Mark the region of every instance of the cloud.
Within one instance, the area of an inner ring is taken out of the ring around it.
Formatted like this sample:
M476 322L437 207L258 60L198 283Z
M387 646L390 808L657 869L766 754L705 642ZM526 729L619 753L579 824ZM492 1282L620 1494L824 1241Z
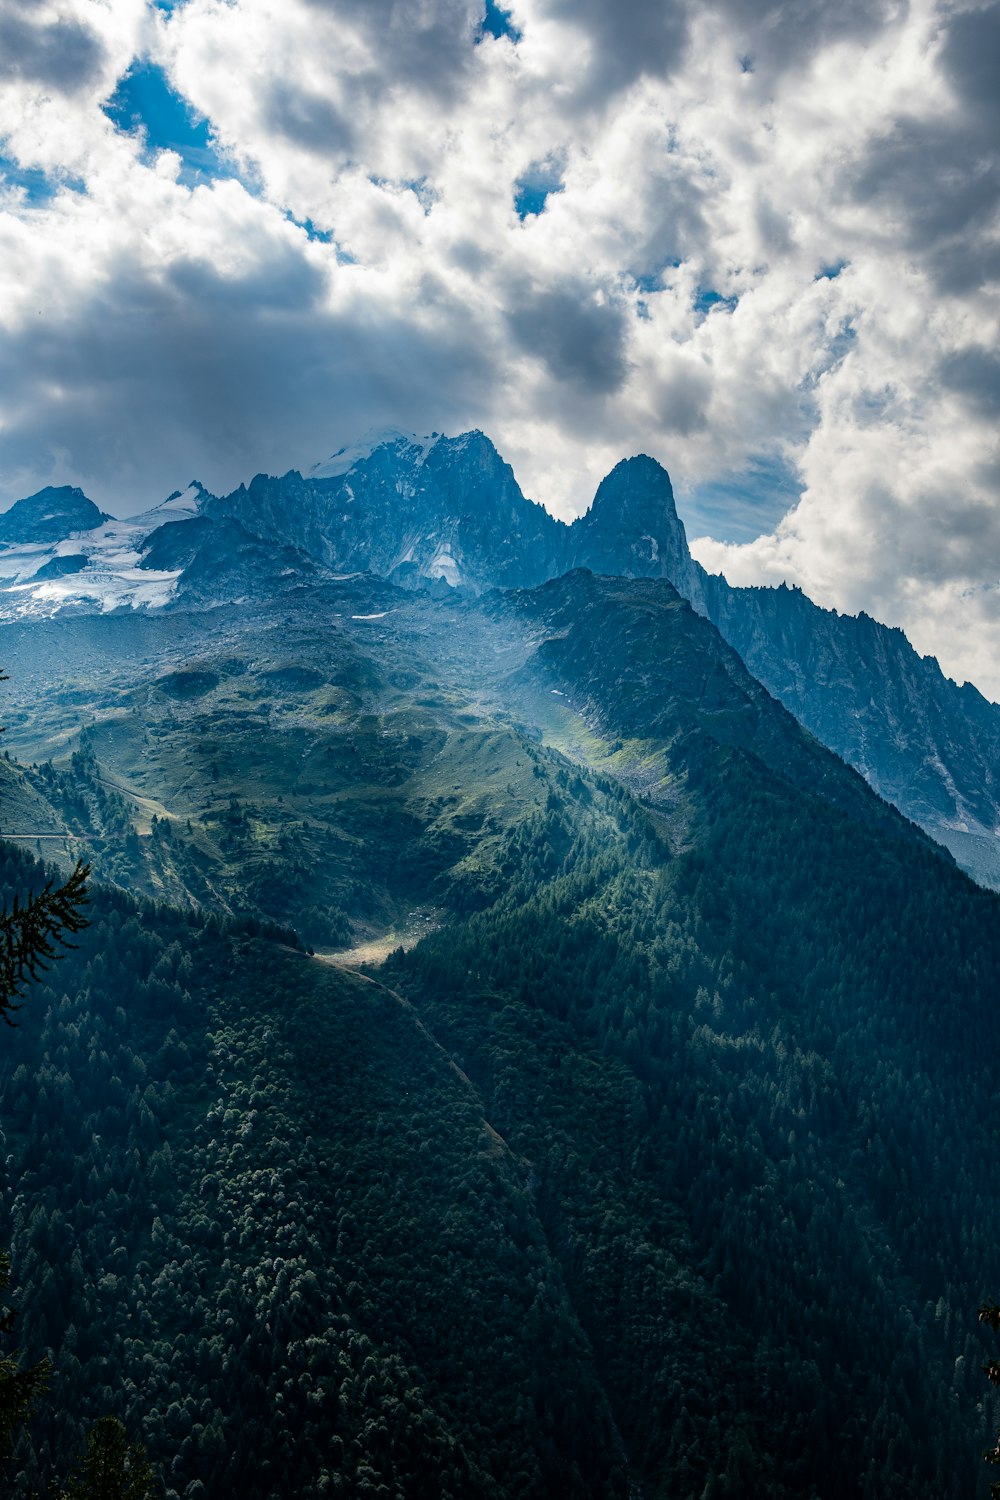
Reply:
M593 103L646 77L669 78L682 64L688 41L688 18L685 7L676 0L620 0L611 8L602 0L541 0L534 9L542 18L577 30L585 40L589 63L578 87L583 99Z
M581 392L604 395L620 390L627 376L626 350L627 332L625 310L603 299L599 292L578 283L542 289L514 285L514 302L505 317L519 349L541 360L552 380L567 382Z
M941 57L943 67L954 86L956 98L973 121L996 122L1000 119L1000 96L997 89L997 79L1000 72L1000 9L995 4L954 13L948 20Z
M1000 258L998 6L940 0L753 3L748 0L573 0L429 0L189 0L167 12L141 0L0 0L0 317L0 495L8 500L48 482L82 482L103 505L134 510L198 473L212 488L313 461L372 425L491 432L529 494L566 517L586 508L601 477L624 453L650 452L667 464L694 529L721 528L701 554L742 581L795 580L822 602L877 613L995 692L1000 648L997 415Z
M713 8L733 29L734 48L749 71L762 71L769 74L806 63L821 49L844 44L864 44L907 15L909 6L890 0L843 0L837 5L818 4L813 0L784 0L766 7L757 0L714 0Z
M39 17L36 8L8 1L0 13L0 79L13 78L50 87L66 93L74 93L86 88L98 75L105 56L100 37L87 25L73 16Z

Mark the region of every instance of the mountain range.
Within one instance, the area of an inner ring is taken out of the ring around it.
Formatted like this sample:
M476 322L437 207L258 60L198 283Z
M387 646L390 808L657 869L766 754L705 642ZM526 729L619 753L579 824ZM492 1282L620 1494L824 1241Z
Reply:
M13 505L0 521L0 614L11 619L68 609L174 605L187 591L218 599L267 586L291 572L307 577L368 572L401 586L478 593L491 588L529 588L580 566L599 574L665 578L719 629L760 682L812 733L861 772L874 788L943 845L980 882L1000 889L1000 710L968 683L960 687L944 676L934 658L919 656L899 630L816 606L798 588L735 588L692 560L666 471L645 455L621 461L602 483L588 512L568 526L523 496L509 466L482 432L421 439L393 431L374 433L304 475L262 476L220 498L195 483L146 514L117 523L75 490L47 490Z
M8 756L0 761L0 899L9 903L48 878L40 856L91 861L90 926L34 986L0 1050L0 1244L9 1244L25 1355L52 1354L56 1378L6 1473L11 1495L26 1500L67 1470L89 1421L111 1410L146 1444L164 1500L317 1500L328 1495L460 1500L958 1500L987 1490L979 1455L992 1431L976 1307L993 1289L1000 940L997 899L780 703L712 623L714 583L692 565L664 471L644 457L617 466L584 519L567 528L524 500L485 437L378 440L298 474L216 498L195 484L141 518L96 521L70 495L61 538L38 534L56 512L51 495L13 516L2 636Z

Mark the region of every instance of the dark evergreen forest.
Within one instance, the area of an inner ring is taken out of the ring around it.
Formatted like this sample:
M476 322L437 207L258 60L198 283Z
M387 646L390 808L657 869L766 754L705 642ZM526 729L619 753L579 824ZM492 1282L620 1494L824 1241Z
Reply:
M7 1492L24 1500L65 1476L93 1421L109 1413L147 1447L157 1497L294 1497L619 1497L623 1500L962 1500L988 1490L982 1456L998 1415L980 1365L993 1351L976 1309L996 1288L1000 907L840 765L748 689L685 606L663 621L642 591L617 660L603 674L544 607L543 691L574 695L593 735L615 736L599 771L520 736L521 814L472 831L487 853L433 866L427 884L448 922L376 970L348 973L309 954L289 926L145 899L97 882L77 947L39 979L0 1045L1 1245L8 1244L23 1357L52 1359L52 1385L8 1465ZM38 887L46 875L33 856L3 844L0 899ZM676 800L656 802L639 785L641 757L656 761ZM271 905L294 923L294 883ZM667 704L657 671L683 686ZM634 708L643 679L650 712Z

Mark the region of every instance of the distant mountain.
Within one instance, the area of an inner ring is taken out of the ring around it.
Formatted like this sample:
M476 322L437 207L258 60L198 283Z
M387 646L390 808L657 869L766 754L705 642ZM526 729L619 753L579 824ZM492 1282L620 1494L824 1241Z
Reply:
M602 482L588 511L564 530L563 557L566 567L585 567L595 573L666 579L704 614L703 572L690 556L683 525L677 515L671 482L665 468L645 454L620 461Z
M478 591L494 587L531 587L580 566L595 572L669 578L687 597L699 601L700 571L690 557L666 470L646 455L624 460L604 479L588 512L569 527L523 496L510 468L483 432L473 431L452 439L435 434L423 440L397 432L377 433L303 476L295 470L278 479L262 475L225 497L205 497L202 515L235 519L260 535L281 537L335 572L370 571L403 586L445 585Z
M943 674L935 658L919 656L901 630L889 628L861 612L856 618L818 607L799 590L786 588L733 588L723 577L702 575L705 611L756 676L806 727L858 769L875 789L949 848L961 864L983 882L1000 890L1000 707L986 700L972 684L957 685Z
M514 614L545 625L548 636L537 652L534 667L547 667L563 685L573 684L573 711L599 720L607 733L636 740L653 737L673 742L673 754L682 757L684 739L696 734L747 753L797 790L823 799L859 821L905 839L924 840L915 828L870 789L861 776L812 737L762 686L711 624L696 613L668 581L599 576L580 569L533 590L499 598L491 607L500 616Z
M580 566L601 574L667 578L701 613L709 617L759 680L811 731L864 775L873 787L946 846L979 879L1000 887L1000 710L969 686L957 688L932 659L919 657L903 635L864 617L841 616L788 589L740 589L709 575L692 559L666 470L645 454L621 461L603 481L589 510L571 525L562 524L522 496L511 471L485 435L477 431L454 439L377 433L303 477L295 471L277 480L262 476L225 498L205 500L205 515L233 517L261 535L277 535L336 571L370 571L403 585L528 588Z
M47 489L14 504L0 519L0 621L34 617L46 618L63 609L105 611L118 607L155 607L165 605L175 594L180 570L154 570L148 561L141 567L146 540L162 526L198 515L204 491L196 481L183 492L177 491L160 504L139 515L118 520L99 509L81 490L67 486Z
M335 460L307 478L294 470L279 479L261 475L226 497L207 499L202 512L210 518L234 518L260 535L276 537L294 545L337 574L370 571L404 586L435 585L474 588L531 586L563 570L562 525L522 495L511 470L482 432L470 432L453 439L438 437L422 440L400 435L376 436L374 448L361 444L344 471Z
M14 545L48 543L62 540L76 533L90 530L111 518L97 507L79 488L69 486L53 487L49 486L28 497L17 501L0 516L0 545Z
M814 734L856 768L877 791L943 843L975 877L1000 889L1000 710L969 685L959 688L897 630L821 608L795 589L734 588L722 577L708 575L691 557L667 472L652 457L640 455L621 461L603 481L588 512L567 526L524 497L509 467L483 432L420 438L392 430L372 433L307 472L257 477L226 496L212 496L197 483L142 516L112 522L77 489L46 490L13 506L0 521L0 612L14 618L68 604L83 608L168 604L188 591L223 599L273 588L279 578L372 573L401 586L478 593L493 588L530 588L581 566L599 574L665 578L721 631L760 682Z
M172 574L185 594L193 593L217 599L253 594L274 588L289 577L315 582L321 571L313 560L291 544L278 545L251 532L237 519L224 518L213 520L198 514L164 522L143 540L140 568L158 574Z

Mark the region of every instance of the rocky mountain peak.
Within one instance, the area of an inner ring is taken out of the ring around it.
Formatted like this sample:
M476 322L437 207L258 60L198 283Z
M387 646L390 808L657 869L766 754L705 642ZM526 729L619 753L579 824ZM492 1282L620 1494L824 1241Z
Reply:
M16 501L0 518L0 544L11 545L42 544L60 541L73 534L93 529L111 518L94 504L79 487L67 486L48 486L28 497Z
M683 524L677 514L671 482L667 471L650 455L642 454L620 461L600 484L591 508L571 526L569 549L573 563L601 574L667 578L695 607L702 609L700 574L690 556Z

